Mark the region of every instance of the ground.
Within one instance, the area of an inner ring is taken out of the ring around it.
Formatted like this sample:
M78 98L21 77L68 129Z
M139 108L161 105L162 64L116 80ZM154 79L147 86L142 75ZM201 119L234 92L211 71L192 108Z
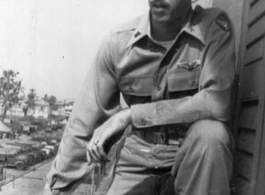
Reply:
M46 161L36 165L25 171L18 171L14 169L7 169L7 179L4 181L0 182L0 186L2 185L0 193L2 195L40 195L45 184L45 177L51 166L52 160L47 160L49 161ZM77 190L72 194L75 195L90 195L90 187L92 187L88 184L81 184ZM15 176L16 180L13 180L13 176Z

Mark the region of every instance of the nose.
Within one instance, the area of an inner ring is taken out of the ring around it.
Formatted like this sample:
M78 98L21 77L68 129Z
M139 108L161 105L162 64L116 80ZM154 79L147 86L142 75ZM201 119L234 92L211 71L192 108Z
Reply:
M167 5L166 0L149 0L150 4L153 5L164 5L165 7L166 3Z
M160 3L165 2L165 0L148 0L152 3Z

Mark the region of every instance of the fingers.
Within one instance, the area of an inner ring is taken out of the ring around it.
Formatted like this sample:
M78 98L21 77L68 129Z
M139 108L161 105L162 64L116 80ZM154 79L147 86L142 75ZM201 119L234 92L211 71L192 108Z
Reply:
M93 162L97 162L104 163L108 161L109 161L103 146L107 143L111 137L124 132L125 128L129 125L130 121L129 119L131 115L130 110L125 111L121 112L119 112L111 117L94 131L93 135L87 147L88 152L89 154L88 155L90 159L90 164Z
M91 155L96 162L100 162L103 163L107 161L107 156L104 151L102 144L100 143L94 144L97 142L95 142L92 144Z
M89 164L89 165L93 163L98 163L96 162L102 163L101 160L102 159L99 159L95 153L96 148L95 147L92 143L87 149L87 152L90 159Z
M102 139L98 139L93 136L93 137L90 142L87 146L87 150L89 161L89 165L94 162L96 163L97 162L103 164L109 161L103 147L104 141Z
M102 159L99 158L97 154L97 150L96 146L92 141L89 145L88 143L87 151L89 158L89 165L93 163L104 163Z
M105 142L103 143L102 139L100 139L96 145L96 153L97 157L105 161L105 162L109 162L107 155L105 152L104 148L103 146Z

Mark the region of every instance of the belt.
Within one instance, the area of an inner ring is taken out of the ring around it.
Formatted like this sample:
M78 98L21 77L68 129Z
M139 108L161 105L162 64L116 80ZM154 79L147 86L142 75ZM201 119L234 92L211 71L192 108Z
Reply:
M149 143L157 144L176 145L181 146L183 142L185 136L186 130L187 130L189 125L163 125L165 126L161 126L146 128L139 130L141 129L134 129L133 127L132 131L139 137Z

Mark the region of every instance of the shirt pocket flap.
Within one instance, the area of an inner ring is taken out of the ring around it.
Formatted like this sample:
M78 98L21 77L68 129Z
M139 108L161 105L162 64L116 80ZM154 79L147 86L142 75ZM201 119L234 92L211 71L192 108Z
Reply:
M153 78L151 77L130 78L125 78L119 78L118 81L118 85L121 92L128 95L143 96L151 96L152 92L153 82Z
M191 90L198 89L199 84L200 70L199 68L198 68L191 71L185 70L173 73L168 74L167 80L168 84L168 88L169 92L174 92Z

